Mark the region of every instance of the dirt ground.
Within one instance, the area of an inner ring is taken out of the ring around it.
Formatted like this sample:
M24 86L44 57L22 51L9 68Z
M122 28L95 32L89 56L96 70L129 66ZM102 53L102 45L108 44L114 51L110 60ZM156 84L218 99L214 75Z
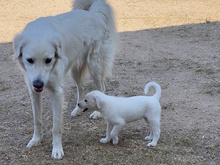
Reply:
M64 116L63 147L65 155L63 159L59 161L51 159L52 143L52 116L49 96L47 91L44 91L43 106L44 139L41 145L28 150L25 147L33 135L33 119L30 100L27 88L22 75L13 57L12 41L15 34L20 32L28 22L42 16L54 15L71 10L71 1L55 0L34 1L30 0L0 0L0 164L170 164L220 164L220 59L220 2L216 0L187 0L183 1L177 0L157 0L153 1L141 0L109 0L115 11L117 25L121 41L115 60L112 79L107 82L107 93L113 95L128 96L143 95L143 89L147 81L156 81L161 85L162 89L161 103L162 107L161 126L161 137L158 144L155 148L147 148L147 142L143 139L149 132L149 126L142 120L127 125L121 132L119 143L116 147L111 144L100 144L99 139L105 135L106 124L104 119L94 120L89 120L89 111L76 118L72 118L70 114L76 103L76 88L71 76L67 75L64 87L66 107L63 112ZM89 93L93 88L93 83L88 77L85 81L85 90Z

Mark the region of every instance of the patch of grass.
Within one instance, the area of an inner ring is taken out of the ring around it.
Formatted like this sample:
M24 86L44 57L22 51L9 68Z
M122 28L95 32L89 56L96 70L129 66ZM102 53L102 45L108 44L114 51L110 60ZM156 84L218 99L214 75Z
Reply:
M175 143L176 145L181 146L193 146L193 145L195 142L193 138L188 136L183 136L179 138Z
M220 94L220 82L215 81L217 82L212 82L205 86L205 90L204 93L207 94L211 95L211 96L217 93L218 94Z
M206 69L205 72L207 75L210 75L215 73L214 69L210 68L208 69Z
M175 110L175 108L172 102L170 103L164 104L162 107L162 109L169 110Z
M215 92L215 91L211 89L212 90L207 90L203 93L213 96Z
M196 72L199 73L204 73L206 75L211 75L215 74L215 70L211 68L205 69L198 67L200 68L197 68Z
M0 91L5 91L11 88L10 87L10 86L5 83L5 81L1 81L0 79Z
M210 152L211 153L211 157L214 158L215 158L220 150L220 144L210 144L212 145L206 146L206 150Z
M211 23L210 19L206 19L205 21L207 24Z

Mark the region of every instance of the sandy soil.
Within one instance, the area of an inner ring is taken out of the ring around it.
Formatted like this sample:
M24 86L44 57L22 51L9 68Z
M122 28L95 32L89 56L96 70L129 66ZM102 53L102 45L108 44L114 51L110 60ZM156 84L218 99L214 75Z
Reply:
M162 109L161 124L161 137L158 144L155 148L146 148L147 143L144 138L149 131L148 125L141 120L127 125L120 134L119 146L115 146L111 144L103 145L99 143L99 139L105 135L105 119L91 120L88 117L91 112L87 112L76 118L71 118L70 114L76 103L76 88L74 82L68 74L65 80L65 99L67 107L64 111L64 123L63 144L65 155L64 160L56 161L50 158L52 147L51 140L52 117L49 97L47 91L44 93L43 104L44 139L41 145L30 150L24 148L33 135L33 123L31 105L26 85L13 57L12 40L15 34L20 32L28 22L41 16L54 15L71 10L71 1L56 0L52 1L12 0L14 1L0 0L0 160L1 164L134 164L220 164L220 101L220 50L219 46L220 40L220 2L213 0L187 0L183 1L173 0L157 0L153 1L137 0L110 1L115 11L118 29L120 33L121 43L117 52L114 66L112 79L107 82L107 93L113 95L127 96L138 95L143 95L143 88L148 81L156 81L161 84L163 94L161 100ZM85 82L85 88L87 92L93 90L93 84L88 77Z

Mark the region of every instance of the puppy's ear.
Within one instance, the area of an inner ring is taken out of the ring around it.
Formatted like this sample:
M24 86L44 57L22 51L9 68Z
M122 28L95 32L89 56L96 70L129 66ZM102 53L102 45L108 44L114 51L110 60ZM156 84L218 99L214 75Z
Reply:
M102 98L101 98L97 96L95 96L95 98L96 104L99 109L102 107L103 103Z
M13 45L14 51L15 59L18 59L22 54L22 47L23 47L25 43L23 38L21 34L17 34L19 35L16 35L13 41Z
M58 35L53 37L52 37L51 41L53 46L54 46L55 50L55 56L60 59L62 58L62 39L60 35Z

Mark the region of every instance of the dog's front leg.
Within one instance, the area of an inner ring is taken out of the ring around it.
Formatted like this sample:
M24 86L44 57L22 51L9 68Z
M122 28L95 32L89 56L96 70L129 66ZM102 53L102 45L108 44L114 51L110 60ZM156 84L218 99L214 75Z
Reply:
M64 155L62 144L62 113L63 95L63 91L61 87L58 88L58 89L51 91L52 102L53 118L53 146L52 153L51 157L57 159L62 159L62 158Z
M41 117L42 111L41 94L38 94L32 91L31 87L29 87L29 92L32 104L33 115L34 123L34 133L32 138L26 147L29 148L33 147L34 146L38 146L41 142L43 138L42 131L42 122Z
M79 108L78 103L83 99L84 93L83 85L82 80L82 69L80 72L78 69L74 68L72 68L71 73L72 71L72 76L76 83L77 89L77 102L76 106L72 112L71 111L71 116L74 116L72 117L76 116L81 115L82 111L82 110L83 109Z
M83 84L78 84L77 87L77 102L76 106L72 112L71 113L72 118L73 117L78 116L82 114L82 110L78 105L79 102L83 99L84 91L82 85Z
M103 143L107 143L111 141L111 134L110 134L113 127L108 121L107 123L106 136L105 138L100 139L100 142Z

